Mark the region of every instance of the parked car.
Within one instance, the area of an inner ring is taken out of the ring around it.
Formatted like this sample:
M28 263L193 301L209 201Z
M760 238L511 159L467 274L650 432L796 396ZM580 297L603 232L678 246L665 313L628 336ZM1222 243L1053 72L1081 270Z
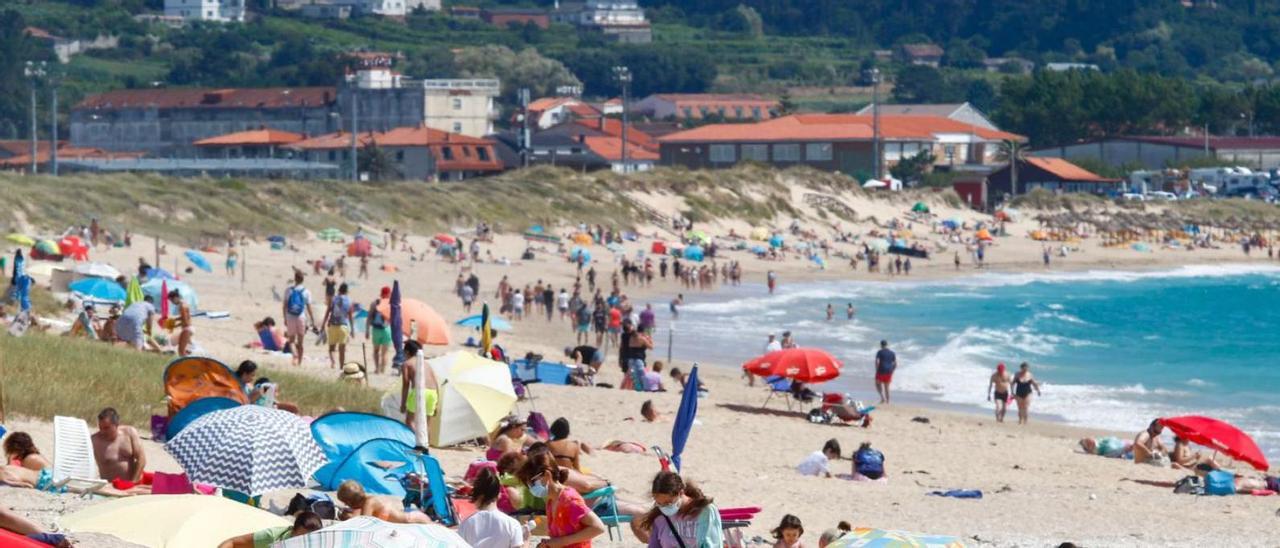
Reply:
M1148 192L1145 199L1149 200L1170 201L1175 201L1178 199L1176 195L1170 192L1158 191Z

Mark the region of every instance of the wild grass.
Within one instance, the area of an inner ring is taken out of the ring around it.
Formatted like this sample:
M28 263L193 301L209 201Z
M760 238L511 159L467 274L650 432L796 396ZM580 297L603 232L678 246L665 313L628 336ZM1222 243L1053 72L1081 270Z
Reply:
M0 382L3 392L6 416L19 415L50 420L55 414L93 419L103 407L116 407L125 423L146 426L152 414L166 414L162 374L171 358L127 349L111 347L104 343L31 333L20 338L0 334ZM280 384L282 399L297 403L305 414L315 415L337 407L353 411L377 411L381 394L370 388L284 371L272 370L263 374Z

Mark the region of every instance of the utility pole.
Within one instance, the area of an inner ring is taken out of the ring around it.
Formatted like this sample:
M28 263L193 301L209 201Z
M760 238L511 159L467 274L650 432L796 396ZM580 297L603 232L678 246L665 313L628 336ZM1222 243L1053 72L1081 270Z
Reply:
M519 90L519 99L522 110L522 127L520 137L520 147L522 159L522 166L526 168L529 167L531 150L531 138L529 126L529 119L530 89L526 87Z
M58 159L57 155L58 141L58 87L59 81L55 75L50 74L49 81L51 92L50 121L51 125L50 154L50 162L51 174L56 177L59 172Z
M45 76L46 62L39 62L27 61L23 74L30 80L31 89L30 100L30 113L31 117L30 130L30 174L37 174L38 164L37 158L38 146L37 95L37 88L39 80Z
M882 159L880 141L880 114L879 93L880 72L878 68L872 67L869 71L873 89L873 165L874 179L878 181L882 178Z
M632 76L631 72L627 66L615 66L613 69L614 74L620 83L622 88L622 115L621 138L621 154L623 173L628 173L631 171L628 157L628 135L629 113L628 114L629 87L632 80Z
M358 93L359 85L357 81L352 88L351 119L352 123L351 134L350 150L351 157L350 161L351 165L351 179L354 184L359 182L357 139L358 129Z

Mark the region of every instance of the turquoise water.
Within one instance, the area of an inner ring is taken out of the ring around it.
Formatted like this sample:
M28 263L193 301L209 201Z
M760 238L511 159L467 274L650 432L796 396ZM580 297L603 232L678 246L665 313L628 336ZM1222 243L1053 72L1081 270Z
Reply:
M1054 274L982 274L955 280L905 283L843 282L785 285L771 297L762 286L747 286L697 298L682 309L673 348L675 359L701 358L716 363L741 363L761 352L768 332L794 331L801 345L829 349L846 364L844 372L828 389L869 391L877 341L885 337L900 356L895 388L927 395L940 403L986 408L987 379L998 361L1013 366L1026 360L1045 389L1032 411L1055 415L1072 424L1136 432L1155 417L1196 412L1230 421L1253 435L1272 460L1280 457L1280 269L1267 266L1209 266L1161 272L1081 272ZM843 311L850 301L858 310L855 320L847 321ZM836 320L824 320L828 301L836 306Z

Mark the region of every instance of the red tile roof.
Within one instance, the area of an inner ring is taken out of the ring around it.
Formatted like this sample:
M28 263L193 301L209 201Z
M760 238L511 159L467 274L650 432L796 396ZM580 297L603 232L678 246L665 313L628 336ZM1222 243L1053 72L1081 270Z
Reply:
M200 140L194 142L194 146L221 146L254 145L262 146L291 144L305 140L306 136L296 133L268 128L244 131L221 135Z
M284 108L304 106L311 107L325 106L333 103L336 96L334 87L299 87L295 88L254 88L220 89L191 88L175 89L122 89L89 96L74 108L79 109L149 108Z
M604 133L611 136L620 138L622 133L621 120L601 117L596 119L574 121L577 125ZM650 135L632 125L628 125L627 140L632 145L656 151L659 143Z
M873 117L848 114L803 114L789 116L751 124L714 124L668 135L658 139L662 143L709 142L719 141L750 142L868 140L873 138ZM1026 140L1022 136L1000 131L992 130L937 116L891 116L881 115L880 120L880 135L882 139L906 141L933 141L939 133L971 134L986 140Z
M986 140L1026 140L1023 136L973 125L941 116L901 115L882 115L880 117L880 133L882 138L893 140L932 140L937 133L972 134ZM795 118L802 124L808 125L821 124L864 124L870 126L874 123L873 115L839 114L801 114L770 121L765 123L775 123L788 118Z
M486 139L466 136L426 127L396 128L384 133L361 133L358 137L358 147L364 147L372 144L379 147L405 147L428 148L435 159L438 171L500 171L502 166L493 149L493 142ZM341 150L351 147L351 134L347 131L318 136L288 146L302 150ZM487 160L480 160L477 150L482 148L486 150ZM453 159L445 159L444 150L448 146Z
M121 158L125 159L142 157L145 153L137 152L111 152L96 148L82 148L66 146L59 146L58 151L58 159L113 158ZM0 167L28 167L32 161L29 153L0 160ZM36 157L36 164L42 164L49 163L52 158L47 147L38 150Z
M378 146L404 147L409 146L427 146L445 144L490 145L494 143L487 139L472 137L448 132L433 128L419 126L415 127L396 128L384 133L374 133L373 142Z
M302 141L296 142L287 146L302 150L333 150L350 148L351 144L351 132L338 131L339 132L316 136ZM371 140L374 135L370 132L364 132L357 135L358 146L366 146Z
M16 139L14 140L0 140L0 152L6 153L11 156L30 154L31 144L30 139ZM49 144L49 140L39 140L37 143L37 150L47 150ZM59 148L65 147L67 143L66 141L59 141Z
M1064 181L1079 182L1116 182L1120 179L1106 178L1093 173L1066 160L1058 158L1040 157L1027 157L1024 162L1043 170Z
M587 147L597 154L612 162L622 160L622 141L620 137L606 136L588 136L583 138ZM628 161L658 161L659 155L655 152L630 145L627 150Z

